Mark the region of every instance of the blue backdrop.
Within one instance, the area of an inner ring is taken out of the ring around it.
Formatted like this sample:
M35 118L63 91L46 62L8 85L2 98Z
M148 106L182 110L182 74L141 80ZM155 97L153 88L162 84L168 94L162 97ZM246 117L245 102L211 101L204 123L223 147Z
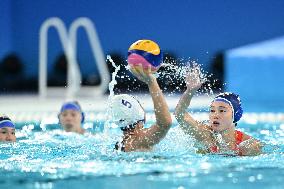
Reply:
M16 52L25 63L25 71L26 75L37 75L38 69L38 58L39 30L41 25L47 18L55 16L61 18L69 28L71 22L78 17L85 16L90 18L96 25L101 43L105 54L112 52L118 52L126 55L127 50L130 44L138 39L145 38L152 39L159 43L162 49L176 53L177 57L198 59L206 67L216 52L254 42L272 38L284 34L284 1L280 0L261 0L255 1L239 0L235 1L221 0L217 0L213 1L209 0L181 0L177 1L167 0L160 1L144 0L125 0L121 1L107 0L102 1L86 0L66 0L62 1L54 0L0 0L0 10L1 14L0 21L0 57L1 59L10 52ZM94 61L84 32L80 30L78 37L78 48L79 60L83 73L87 74L95 69ZM49 35L49 68L54 61L56 57L62 50L57 34L54 30L50 30Z
M272 111L283 111L284 103L283 99L284 95L283 85L284 81L283 71L284 69L284 37L279 38L234 49L231 50L226 53L226 79L227 83L226 86L227 90L236 92L241 95L244 105L251 103L255 103L254 107L257 105L261 107L265 107L270 106Z

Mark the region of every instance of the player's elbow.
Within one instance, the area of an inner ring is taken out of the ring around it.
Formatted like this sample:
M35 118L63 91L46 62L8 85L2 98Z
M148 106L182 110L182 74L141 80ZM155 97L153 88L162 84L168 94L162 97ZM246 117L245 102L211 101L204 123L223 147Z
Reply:
M168 116L165 120L165 124L168 128L169 127L172 125L172 120L171 116Z
M181 122L183 117L183 114L180 112L181 111L176 108L174 114L175 117L178 122Z
M170 128L172 124L172 119L170 115L165 117L164 116L163 120L157 121L157 125L159 125L161 127L166 128Z

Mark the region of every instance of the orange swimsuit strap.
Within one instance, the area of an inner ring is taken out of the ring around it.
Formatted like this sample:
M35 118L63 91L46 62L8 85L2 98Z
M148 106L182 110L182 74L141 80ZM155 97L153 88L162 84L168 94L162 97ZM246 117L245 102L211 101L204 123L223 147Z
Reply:
M243 143L243 134L244 136L243 132L236 130L235 133L236 144L239 145L242 141Z
M236 130L235 133L236 144L236 148L232 150L237 151L239 151L238 145L242 142L243 142L243 137L244 133L240 131ZM215 153L219 152L219 147L215 145L216 146L211 146L209 149L211 153ZM239 155L241 155L240 153Z

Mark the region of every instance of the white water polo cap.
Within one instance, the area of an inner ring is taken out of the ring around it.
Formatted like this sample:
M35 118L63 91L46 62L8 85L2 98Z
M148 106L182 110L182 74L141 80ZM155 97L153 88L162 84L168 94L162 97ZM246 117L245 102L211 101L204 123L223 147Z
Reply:
M125 94L122 94L118 95L114 95L110 100L110 110L111 116L112 121L119 125L122 130L126 130L132 128L134 128L136 124L140 121L146 122L145 121L145 112L138 100L133 97L133 96Z

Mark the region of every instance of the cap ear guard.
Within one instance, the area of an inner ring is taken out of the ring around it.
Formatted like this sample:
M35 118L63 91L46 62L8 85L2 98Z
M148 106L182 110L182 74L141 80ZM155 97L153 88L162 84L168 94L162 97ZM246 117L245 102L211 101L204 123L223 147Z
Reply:
M60 121L60 114L62 113L60 113L57 115L58 119L58 123L61 124Z
M84 123L85 119L85 113L83 112L81 112L82 120L81 118L81 123Z
M241 106L235 113L234 118L234 123L235 123L240 120L241 116L242 118L243 110Z

